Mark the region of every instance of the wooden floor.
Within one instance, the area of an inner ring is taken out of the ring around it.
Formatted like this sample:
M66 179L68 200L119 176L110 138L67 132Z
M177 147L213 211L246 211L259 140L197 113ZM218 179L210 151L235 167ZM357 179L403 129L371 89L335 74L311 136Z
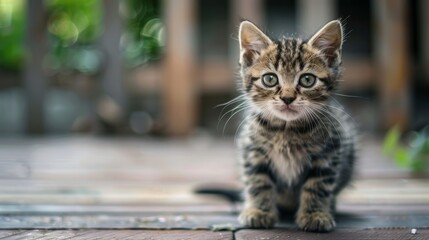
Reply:
M357 175L353 185L340 196L336 231L327 234L304 233L296 229L292 216L287 217L272 230L256 230L244 229L236 220L240 205L233 204L220 197L193 194L194 189L203 186L220 186L239 189L235 148L232 139L193 138L188 140L130 139L114 139L90 137L71 137L67 138L0 139L0 239L429 239L429 191L427 178L414 178L405 170L398 169L380 153L379 141L364 137L360 161L357 165ZM413 235L410 229L417 229Z
M420 230L413 234L407 229L391 229L387 231L378 229L372 230L339 230L328 234L324 233L304 233L298 230L290 230L286 231L281 229L275 229L271 230L241 230L234 233L229 231L216 232L205 230L9 230L0 232L0 239L97 239L147 239L156 240L160 239L167 240L190 239L211 240L230 240L234 239L241 240L268 240L297 239L307 240L320 239L333 239L354 240L358 239L379 240L404 239L423 240L427 240L429 235L429 230L426 229Z

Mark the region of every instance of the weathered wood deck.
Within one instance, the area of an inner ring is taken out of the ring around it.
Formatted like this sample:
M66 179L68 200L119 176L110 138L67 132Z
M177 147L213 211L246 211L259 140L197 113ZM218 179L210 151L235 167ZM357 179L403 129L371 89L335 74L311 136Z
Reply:
M292 216L284 220L273 230L253 230L243 229L236 220L238 206L218 197L196 195L191 192L197 187L209 184L239 187L233 140L215 140L207 138L195 138L184 141L175 140L165 141L154 139L110 139L91 137L71 137L73 138L0 139L0 230L0 239L429 239L429 181L424 178L411 178L406 171L397 169L389 160L380 155L378 142L371 138L364 138L361 159L357 166L358 173L354 185L343 193L339 202L336 231L328 234L304 233L296 229ZM417 234L411 234L412 227L417 229ZM215 228L225 229L219 232L211 231Z

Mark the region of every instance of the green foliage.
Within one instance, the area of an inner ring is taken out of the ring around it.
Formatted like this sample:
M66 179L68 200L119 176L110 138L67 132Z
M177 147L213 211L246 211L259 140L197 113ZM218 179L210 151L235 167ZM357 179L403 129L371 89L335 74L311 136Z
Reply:
M100 51L93 46L102 33L102 0L45 0L48 13L47 31L49 38L49 54L47 58L47 66L54 71L76 71L87 74L95 74L99 69L102 61ZM154 0L123 0L117 2L126 26L121 42L121 46L124 51L125 59L129 66L136 66L151 60L157 59L161 56L164 43L164 25L160 19L160 1ZM0 68L15 71L21 70L25 53L24 42L25 18L25 0L0 0Z
M95 74L101 68L101 54L92 46L100 35L102 30L101 21L101 10L102 5L100 0L48 0L46 3L49 16L47 30L49 34L50 51L48 58L48 66L55 71L75 71L87 74Z
M24 44L23 40L24 34L24 24L25 26L24 18L25 0L2 0L0 3L0 67L7 70L11 71L15 71L19 70L23 63L24 49Z
M101 4L100 0L47 0L46 3L49 13L48 28L48 32L53 39L52 40L55 47L59 46L70 46L76 43L79 44L84 44L93 43L99 36L101 32Z
M393 127L395 128L390 129L387 134L384 141L383 148L384 153L386 154L390 152L394 151L397 146L400 139L400 132L398 127Z
M408 136L408 141L404 144L400 142L401 135L399 129L396 127L390 129L385 138L383 146L383 152L387 155L392 156L395 162L398 166L408 168L415 172L424 171L427 167L429 156L429 126L418 132L411 132Z
M160 58L164 44L164 25L160 18L161 1L155 0L127 0L122 2L121 9L122 14L125 19L127 30L125 34L124 52L126 61L127 61L128 65L132 67L141 64L150 60L155 60Z

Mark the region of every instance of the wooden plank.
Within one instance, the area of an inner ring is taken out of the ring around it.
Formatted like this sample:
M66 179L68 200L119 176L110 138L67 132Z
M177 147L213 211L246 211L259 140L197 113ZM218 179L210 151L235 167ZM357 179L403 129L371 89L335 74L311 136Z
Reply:
M109 236L116 236L111 232L113 231L103 231L101 232L97 230L44 230L40 230L38 231L43 231L43 236L39 239L42 240L47 240L68 239L116 239ZM124 238L115 238L117 239L121 239L121 240L128 236L133 236L130 234L124 234Z
M236 91L235 73L237 62L233 63L215 60L209 60L209 61L199 66L197 73L201 82L196 87L196 91L203 93L229 92ZM160 91L162 86L162 80L164 76L161 66L154 64L146 64L132 70L129 79L129 83L131 91L136 94L148 94ZM234 44L238 44L237 43L234 39Z
M115 0L105 0L101 1L103 5L103 16L102 20L103 24L103 36L100 37L100 46L104 54L104 64L102 69L100 78L103 91L108 96L119 106L125 111L127 105L125 90L123 82L124 82L122 63L122 52L120 46L120 40L123 28L121 18L119 14L119 2Z
M77 213L73 212L63 213L59 212L33 213L18 212L5 215L0 215L0 229L82 229L156 229L160 230L165 229L215 229L219 226L228 226L228 229L239 229L242 227L237 220L238 211L231 213L209 213L205 212L183 213L166 212L162 213L146 212L109 212L89 213L81 212ZM417 207L412 205L391 204L386 207L381 204L376 205L366 204L361 205L349 204L348 206L342 205L341 200L335 217L338 229L357 229L380 228L429 228L429 223L428 204ZM277 226L283 228L295 228L294 214L285 214L281 219Z
M374 229L360 230L338 229L330 233L308 233L295 229L291 229L255 230L243 230L236 232L235 239L239 240L243 240L280 239L292 239L321 240L327 239L334 240L338 239L347 240L361 240L359 239L383 240L398 239L396 240L407 239L420 240L428 239L429 235L429 229L417 229L417 234L412 234L410 228L405 228L403 229Z
M191 214L232 214L234 209L229 202L223 199L218 199L217 203L211 203L213 200L208 200L202 203L176 204L160 202L156 203L151 203L142 202L141 205L132 204L122 205L94 204L90 204L84 205L75 203L70 205L62 204L56 204L52 203L48 204L0 204L0 214L7 215L26 215L35 215L39 214L60 215L80 214L93 215L101 214L114 215L121 214L125 215L148 214L176 214L180 215ZM427 205L417 208L420 210ZM372 206L375 208L378 206Z
M136 235L133 231L125 230L118 230L114 231L110 230L79 230L73 234L77 234L76 235L70 239L80 240L99 239L134 239L132 238L135 234Z
M383 212L383 206L378 210L374 210L370 211L366 208L359 208L360 212L351 208L349 212L340 211L335 214L336 225L337 229L353 229L357 230L383 228L422 228L429 229L429 216L425 210L421 215L419 212L404 212L399 214L388 212ZM286 229L296 229L297 226L295 222L294 214L287 214L281 217L281 221L277 223L276 227ZM405 209L408 206L402 206L396 205L396 207L401 207Z
M22 230L0 230L0 239L4 239L11 236L20 234L20 233L24 231Z
M165 75L162 94L163 98L163 121L165 124L165 132L172 136L184 136L190 134L194 128L197 122L197 94L196 90L198 85L196 72L196 44L196 0L164 0L164 16L166 24L166 43L164 69Z
M90 205L94 204L117 205L138 205L153 203L194 205L225 203L214 199L210 199L192 194L193 189L200 185L211 183L238 184L234 145L232 140L215 141L201 138L187 141L165 141L133 139L103 139L78 137L74 138L26 139L15 140L11 139L0 140L0 161L4 169L0 173L0 203L56 204L60 205L75 204ZM348 194L344 196L346 200L355 203L382 203L388 201L392 203L423 203L428 200L427 179L401 180L410 178L409 171L396 168L392 160L382 156L380 142L372 138L364 138L355 185ZM407 194L402 193L406 188Z
M309 36L313 34L325 24L330 21L331 21L337 17L336 8L336 0L301 0L297 2L297 16L298 20L297 22L298 28L300 33L304 34L305 36Z
M37 230L33 230L29 231L21 231L18 233L2 238L2 239L15 240L21 240L25 239L26 240L39 239L44 236L44 235L43 231Z
M107 237L112 231L107 231L85 230L86 231L78 230L51 230L35 229L33 230L22 230L15 234L6 237L3 239L14 240L23 239L27 240L32 239L44 240L69 239L93 239L101 237ZM1 235L2 230L0 230Z
M46 30L47 20L47 12L44 6L44 0L27 0L26 6L27 6L25 37L24 42L25 40L26 55L23 73L24 84L27 108L26 107L27 133L34 134L40 134L44 132L44 100L46 89L46 77L43 70L43 59L45 58L47 51L47 34Z
M410 113L410 84L411 80L410 69L410 65L411 61L410 57L408 23L408 0L381 0L379 1L373 1L374 6L375 32L374 47L376 63L378 70L378 90L380 98L381 128L387 129L397 125L403 130L408 126Z
M137 230L32 230L30 231L23 231L22 233L5 238L6 239L37 239L41 240L60 239L72 239L76 240L97 239L147 239L156 240L160 239L164 240L189 239L221 240L226 240L233 239L232 232L216 232L200 230L195 230L191 231L183 230L158 231L154 230L149 231ZM0 230L0 237L2 233Z
M193 194L192 191L199 185L191 184L157 183L159 184L150 183L143 185L128 186L124 185L109 186L109 184L98 184L91 181L83 181L72 185L66 181L62 181L58 183L51 183L47 181L42 182L29 180L30 181L0 181L1 185L9 185L14 186L8 188L4 186L0 187L0 203L12 203L19 199L19 203L24 203L38 205L42 205L46 203L60 206L72 204L79 205L85 205L102 204L106 206L122 205L137 206L144 204L151 206L158 205L170 205L184 212L182 208L187 209L192 205L204 208L220 211L228 211L228 206L225 199L218 198ZM348 188L340 196L342 202L350 204L380 204L384 203L393 204L425 204L429 202L429 190L427 187L428 179L395 179L357 179L353 184L353 188Z
M19 213L6 216L0 216L0 229L6 229L10 230L15 229L42 229L46 230L51 229L138 229L155 229L159 230L166 229L204 229L208 230L216 226L222 225L223 226L227 225L237 229L240 225L235 214L227 213L222 214L202 213L185 213L181 214L167 213L129 213L125 214L117 213L116 214L108 213L89 214L85 213L55 214L51 213L33 214L23 214Z

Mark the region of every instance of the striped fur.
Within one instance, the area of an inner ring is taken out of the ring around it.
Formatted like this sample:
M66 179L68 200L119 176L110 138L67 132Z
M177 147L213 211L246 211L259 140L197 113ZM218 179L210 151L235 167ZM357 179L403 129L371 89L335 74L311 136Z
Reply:
M242 224L255 228L272 228L278 219L278 207L296 209L296 221L300 228L307 231L332 231L335 225L333 214L335 207L335 197L350 181L355 156L354 137L354 129L348 116L340 106L333 104L331 96L337 87L341 68L342 27L339 21L330 22L310 39L306 41L290 38L283 38L274 42L251 23L246 21L240 25L240 37L241 55L240 60L243 91L247 98L250 109L240 136L239 146L242 152L242 174L245 187L245 206L239 218ZM299 78L308 72L316 77L316 83L311 87L305 87L299 83ZM271 87L264 85L262 78L266 73L277 75L278 85ZM285 99L292 99L292 103L285 101ZM288 105L292 110L284 108Z

